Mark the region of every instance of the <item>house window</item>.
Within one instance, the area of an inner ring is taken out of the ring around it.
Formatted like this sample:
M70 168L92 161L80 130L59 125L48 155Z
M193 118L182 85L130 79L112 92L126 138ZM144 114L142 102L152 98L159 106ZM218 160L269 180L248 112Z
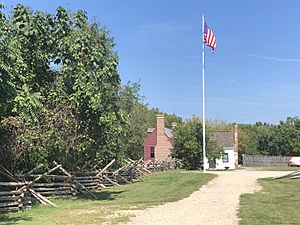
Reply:
M222 159L223 163L228 163L229 161L228 153L224 153L224 156L223 154Z
M155 158L155 152L154 147L150 147L150 156L151 158Z

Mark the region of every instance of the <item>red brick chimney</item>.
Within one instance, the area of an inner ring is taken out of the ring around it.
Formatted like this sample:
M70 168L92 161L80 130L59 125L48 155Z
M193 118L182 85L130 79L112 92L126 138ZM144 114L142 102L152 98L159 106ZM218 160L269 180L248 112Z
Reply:
M164 130L165 126L165 115L163 114L157 114L157 136L164 136L165 132Z
M237 169L238 165L238 126L236 125L234 125L234 154L235 166Z
M168 154L165 152L169 150L167 149L166 149L165 145L166 141L165 132L165 115L163 114L157 114L157 138L157 143L155 149L155 160L162 160L166 159Z

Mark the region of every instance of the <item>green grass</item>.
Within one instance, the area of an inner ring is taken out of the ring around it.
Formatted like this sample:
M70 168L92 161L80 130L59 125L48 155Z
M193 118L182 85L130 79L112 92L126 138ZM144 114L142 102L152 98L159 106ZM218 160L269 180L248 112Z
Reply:
M260 179L259 182L263 187L262 191L252 194L245 194L241 196L239 217L241 218L240 225L254 225L295 224L300 225L300 179L292 180L275 180L268 178L266 179Z
M119 187L104 190L95 193L99 199L97 200L75 198L71 199L54 199L53 202L59 206L58 208L51 208L40 205L35 205L31 211L18 213L4 214L0 215L0 225L17 224L49 225L60 224L99 224L106 223L115 224L129 220L127 215L116 215L120 210L137 209L142 209L150 206L172 201L176 201L188 196L204 184L215 177L215 175L192 171L186 171L174 170L161 173L151 174L145 181Z

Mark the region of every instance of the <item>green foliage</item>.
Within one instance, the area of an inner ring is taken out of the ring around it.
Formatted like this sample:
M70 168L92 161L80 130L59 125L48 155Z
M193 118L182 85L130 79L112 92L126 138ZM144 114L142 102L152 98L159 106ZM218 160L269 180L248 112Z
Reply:
M238 149L239 153L238 155L239 159L239 163L242 163L242 154L249 155L255 155L260 154L257 147L258 145L258 140L255 128L253 125L243 124L242 125L238 125Z
M244 125L246 124L239 125L239 152L243 154L257 154L270 155L293 156L300 156L300 119L297 117L288 117L286 121L281 121L279 125L275 125L264 123L259 122L254 125Z
M181 124L183 122L182 118L178 116L175 114L166 114L165 123L165 127L172 129L172 123L175 122L177 123L177 125Z
M174 137L173 139L174 147L172 151L172 156L179 159L182 159L184 164L185 168L192 169L197 169L201 168L203 160L203 147L202 124L199 118L193 117L195 118L190 119L176 127L174 131ZM206 147L207 155L208 159L218 157L220 156L221 149L218 145L216 141L211 138L210 132L206 132Z
M6 15L0 9L0 110L1 154L0 162L12 170L25 171L30 169L42 161L46 166L54 160L59 161L67 168L74 169L89 160L102 160L103 164L108 163L114 157L119 163L123 157L140 158L143 153L143 142L147 134L147 127L155 127L155 119L159 109L149 109L140 93L140 84L136 83L121 86L120 79L117 68L118 64L118 57L114 49L114 43L107 30L99 26L97 22L89 23L86 12L80 10L74 14L61 7L57 8L56 13L52 14L32 10L22 5L18 4L10 14Z
M19 169L29 169L39 162L47 163L55 159L70 168L80 164L87 160L101 158L104 164L113 158L121 159L124 154L119 146L121 142L120 137L124 134L123 125L126 120L119 106L119 97L120 77L117 70L118 58L114 48L114 43L107 30L101 27L95 22L90 24L84 11L72 13L61 7L57 8L56 14L51 14L38 11L33 11L26 7L18 4L10 15L6 16L1 11L0 24L0 97L1 140L7 140L0 143L1 149L5 152L5 156L1 156L0 162L7 166L14 165ZM6 157L11 158L10 162L4 161Z
M209 127L210 130L218 132L219 131L223 132L227 132L232 131L233 127L233 124L227 123L225 121L221 120L206 120L206 124L208 128Z
M156 127L156 115L163 112L156 108L149 109L148 105L144 101L144 97L140 93L140 83L133 83L129 82L122 86L119 93L120 97L120 107L122 111L126 118L127 123L123 125L125 135L122 137L122 141L125 153L125 155L133 159L140 159L143 155L143 143L147 136L147 129ZM171 123L176 121L179 125L182 121L182 119L174 114L170 115L166 115L165 126L171 128Z
M144 98L140 93L140 83L130 83L130 82L120 88L120 106L124 115L125 115L127 123L123 125L124 129L124 134L122 142L125 153L127 157L134 159L140 159L143 155L143 143L147 135L147 128L156 126L156 114L159 113L158 109L149 109L147 105L143 102Z

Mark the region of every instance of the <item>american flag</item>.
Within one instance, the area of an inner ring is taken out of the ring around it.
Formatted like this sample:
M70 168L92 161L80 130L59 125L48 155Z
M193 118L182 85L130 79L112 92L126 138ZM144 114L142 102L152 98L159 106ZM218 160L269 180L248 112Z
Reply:
M207 46L211 47L212 48L212 52L214 52L214 50L216 47L216 39L214 35L212 30L209 28L208 27L205 22L204 31L204 43L208 45Z

